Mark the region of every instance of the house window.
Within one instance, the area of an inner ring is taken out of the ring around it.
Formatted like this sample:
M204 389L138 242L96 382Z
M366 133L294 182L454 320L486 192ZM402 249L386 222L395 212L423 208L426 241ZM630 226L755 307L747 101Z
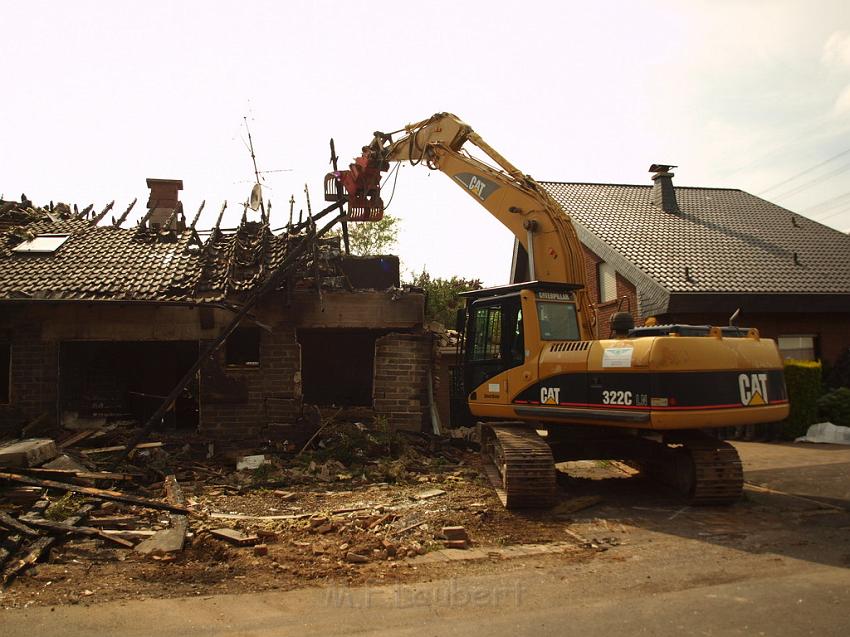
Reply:
M0 341L0 404L7 404L10 402L11 390L10 386L11 376L11 347L10 343Z
M617 298L616 278L616 270L610 263L604 262L600 262L597 266L598 294L599 302L604 303L612 301Z
M812 361L816 360L815 339L815 335L787 335L778 337L778 346L783 359L792 359L797 360Z
M23 253L53 253L69 238L70 234L42 234L24 242L12 248L12 252Z
M260 328L256 327L238 327L227 337L225 348L225 359L227 365L244 366L259 366L260 362Z

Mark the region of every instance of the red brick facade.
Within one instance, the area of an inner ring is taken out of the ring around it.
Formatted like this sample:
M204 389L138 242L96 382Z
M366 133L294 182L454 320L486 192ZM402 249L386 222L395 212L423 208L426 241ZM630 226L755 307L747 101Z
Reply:
M586 247L582 245L584 254L585 272L587 284L587 289L594 312L597 338L608 338L610 334L610 320L612 315L619 310L624 311L630 311L635 319L636 325L640 324L641 320L638 314L636 287L617 272L616 277L617 299L603 303L599 303L599 283L598 276L599 270L598 265L604 261Z
M850 345L850 316L842 313L808 313L797 307L786 313L743 313L738 320L739 325L757 328L763 337L776 339L780 336L811 335L815 337L815 356L831 365ZM617 272L617 300L599 304L598 264L603 260L583 245L587 289L597 317L597 334L599 338L608 338L610 333L609 323L611 315L615 312L622 299L622 310L631 312L637 325L641 325L646 317L639 316L636 290L633 285ZM655 316L659 324L728 325L729 314L707 313L680 313Z

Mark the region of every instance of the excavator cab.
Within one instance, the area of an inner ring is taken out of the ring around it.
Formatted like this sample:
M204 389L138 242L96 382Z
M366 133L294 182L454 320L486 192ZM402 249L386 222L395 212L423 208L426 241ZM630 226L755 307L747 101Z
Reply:
M573 293L581 286L534 281L467 292L461 295L468 301L459 347L460 374L455 377L453 397L457 402L494 405L508 403L509 396L537 378L537 356L541 341L577 341L581 339L577 307Z

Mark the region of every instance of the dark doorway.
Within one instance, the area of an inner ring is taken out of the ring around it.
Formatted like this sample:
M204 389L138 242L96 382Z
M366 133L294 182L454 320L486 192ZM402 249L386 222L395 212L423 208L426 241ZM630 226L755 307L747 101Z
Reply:
M62 413L74 412L81 418L132 419L143 422L149 418L182 376L195 362L199 354L199 346L197 341L153 342L127 342L76 341L62 343L60 347L60 408ZM198 425L197 379L190 384L177 401L173 410L166 415L164 424L184 429L195 429Z
M388 332L377 330L346 330L319 329L315 330L299 330L298 339L301 349L301 364L303 395L305 402L320 405L358 406L372 406L372 401L375 348L375 341Z

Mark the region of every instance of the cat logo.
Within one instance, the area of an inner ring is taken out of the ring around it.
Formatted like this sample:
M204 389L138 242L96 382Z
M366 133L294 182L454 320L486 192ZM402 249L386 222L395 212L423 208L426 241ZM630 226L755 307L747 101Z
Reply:
M559 399L560 387L541 387L541 395L540 399L542 404L549 404L556 405L559 403Z
M466 172L455 174L453 178L463 185L470 193L481 201L485 201L495 190L499 188L498 184L481 176Z
M767 373L754 374L740 374L738 379L739 385L740 400L743 405L764 405L768 403L767 386Z

